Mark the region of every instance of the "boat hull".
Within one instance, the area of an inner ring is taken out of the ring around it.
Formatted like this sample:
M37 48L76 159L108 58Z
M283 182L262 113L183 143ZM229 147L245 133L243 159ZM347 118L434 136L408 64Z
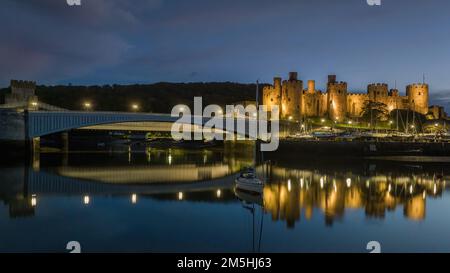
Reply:
M236 179L235 183L236 185L236 189L247 192L252 193L261 194L263 193L263 189L264 187L262 183L254 183Z

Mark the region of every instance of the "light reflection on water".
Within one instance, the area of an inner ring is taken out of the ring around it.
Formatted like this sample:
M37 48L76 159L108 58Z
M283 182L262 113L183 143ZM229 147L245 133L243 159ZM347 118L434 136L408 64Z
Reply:
M450 236L446 232L450 226L448 184L450 177L445 164L413 164L361 160L337 161L276 158L257 167L258 173L266 182L263 197L234 193L234 178L240 169L253 163L252 149L226 148L225 149L194 151L174 149L148 149L123 153L85 154L42 154L28 165L2 164L0 176L0 199L4 202L0 209L0 251L65 251L65 242L79 240L85 251L208 252L318 252L338 251L365 252L365 243L374 240L380 241L385 251L450 251Z

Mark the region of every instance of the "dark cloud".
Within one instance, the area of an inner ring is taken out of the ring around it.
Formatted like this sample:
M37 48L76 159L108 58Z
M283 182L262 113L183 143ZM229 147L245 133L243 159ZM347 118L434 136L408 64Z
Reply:
M396 81L401 90L409 83L420 80L425 72L433 90L448 90L450 83L447 73L450 69L450 34L448 28L441 27L450 24L450 2L446 0L411 0L383 1L382 7L369 7L364 0L280 0L149 0L145 1L113 0L82 0L82 7L69 7L64 0L3 0L0 12L0 85L6 86L11 78L32 79L48 84L73 82L84 84L171 81L234 81L249 82L259 79L268 82L275 75L285 76L289 70L298 70L303 79L316 79L320 88L324 88L327 73L337 73L340 79L348 81L351 90L363 90L369 82L387 82L392 85Z

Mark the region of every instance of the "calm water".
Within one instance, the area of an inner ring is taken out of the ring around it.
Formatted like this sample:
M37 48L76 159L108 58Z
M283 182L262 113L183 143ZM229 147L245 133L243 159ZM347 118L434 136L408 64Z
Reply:
M252 147L227 148L222 149L194 151L175 149L127 149L101 153L42 154L26 165L11 162L0 164L0 252L65 252L67 241L80 241L83 252L334 252L367 252L366 246L369 241L378 240L385 252L450 251L450 196L445 184L450 178L448 165L337 159L306 159L277 155L268 163L259 166L258 172L267 181L262 198L243 194L236 195L233 189L234 175L243 167L253 163Z

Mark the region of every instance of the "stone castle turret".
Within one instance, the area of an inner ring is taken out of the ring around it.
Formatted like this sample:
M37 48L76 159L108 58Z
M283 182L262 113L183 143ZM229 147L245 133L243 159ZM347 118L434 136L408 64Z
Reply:
M289 80L283 81L282 88L282 94L281 117L282 119L286 119L299 120L300 118L300 110L301 100L303 88L303 81L298 80L298 76L297 72L289 72Z
M328 75L327 92L328 110L329 118L332 120L343 121L347 116L347 82L336 82L336 75Z
M367 88L368 93L370 102L371 101L378 102L385 102L387 97L388 97L388 84L384 83L375 83L373 84L369 84Z
M285 119L299 120L301 112L300 113L301 97L303 89L303 82L298 80L298 74L295 72L291 72L289 75L289 80L282 81L281 77L275 77L273 86L268 86L263 89L263 104L270 108L270 107L274 106L278 106L280 110L280 118Z
M428 84L412 84L407 86L406 92L408 99L410 109L416 112L423 114L427 114L429 110L429 88Z
M11 80L10 89L11 87L11 93L5 96L5 103L7 104L22 103L26 103L28 110L32 110L37 109L37 105L38 99L35 93L36 87L36 83L32 81L25 81Z

